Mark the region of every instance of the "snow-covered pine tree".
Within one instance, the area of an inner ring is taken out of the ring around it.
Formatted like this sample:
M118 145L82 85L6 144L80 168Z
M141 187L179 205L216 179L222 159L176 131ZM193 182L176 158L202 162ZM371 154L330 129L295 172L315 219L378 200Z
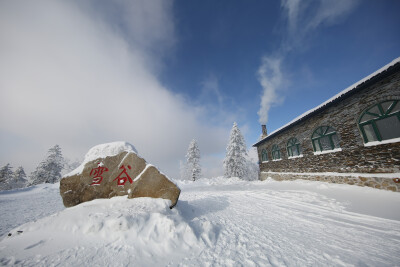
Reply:
M13 175L13 183L12 188L22 188L26 187L28 182L26 178L27 178L26 174L23 167L21 166L15 170L15 171Z
M200 151L197 144L196 140L193 139L190 144L186 155L186 168L185 166L186 179L184 180L190 180L194 181L199 179L201 176L200 155Z
M225 172L224 176L228 178L231 177L237 177L242 178L246 177L248 173L247 162L247 155L246 146L244 138L239 129L235 121L231 130L229 142L226 149L226 156L223 163Z
M64 166L64 160L61 152L61 148L57 145L49 149L46 159L41 162L36 169L31 175L31 185L35 185L45 183L54 183L58 182L61 178L61 172Z
M11 185L13 177L13 173L11 165L8 163L0 169L0 190L7 190L11 189Z

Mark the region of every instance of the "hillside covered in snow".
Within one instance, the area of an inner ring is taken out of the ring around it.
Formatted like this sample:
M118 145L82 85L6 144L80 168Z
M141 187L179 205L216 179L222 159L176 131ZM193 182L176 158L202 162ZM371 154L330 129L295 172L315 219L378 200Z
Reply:
M141 198L128 200L126 196L109 199L99 199L70 208L64 208L59 195L59 184L45 184L18 190L0 192L0 235L0 265L71 266L289 266L394 266L400 264L400 194L382 190L345 185L297 180L280 182L271 180L250 182L237 179L214 178L210 179L201 179L195 182L180 182L182 193L177 206L171 210L168 201L160 199Z

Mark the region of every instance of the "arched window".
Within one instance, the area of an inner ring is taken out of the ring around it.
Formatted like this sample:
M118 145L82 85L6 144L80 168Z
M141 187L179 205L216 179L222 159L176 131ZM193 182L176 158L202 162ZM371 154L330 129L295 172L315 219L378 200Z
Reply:
M297 156L301 155L300 146L300 145L299 141L295 138L290 138L287 144L287 148L288 156L291 157Z
M400 100L391 100L379 103L369 108L365 111L361 115L358 123L364 139L364 144L372 141L379 141L391 139L400 137Z
M268 155L266 149L262 149L261 156L262 158L262 162L264 162L268 161Z
M280 150L278 146L279 145L273 145L272 148L272 156L273 160L276 160L281 159Z
M337 148L340 148L339 141L336 131L332 127L326 126L321 126L315 130L312 136L312 142L315 153L316 152L321 151L319 152L333 150Z

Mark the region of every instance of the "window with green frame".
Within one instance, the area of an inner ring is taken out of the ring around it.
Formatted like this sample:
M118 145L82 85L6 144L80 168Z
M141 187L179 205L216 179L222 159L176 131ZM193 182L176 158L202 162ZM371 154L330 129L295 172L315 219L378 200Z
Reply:
M262 149L261 155L262 161L263 162L268 161L268 155L266 149Z
M281 159L280 150L278 146L278 144L277 146L276 144L272 146L272 156L273 160L276 160Z
M312 140L313 148L315 152L319 152L333 150L339 148L340 148L339 139L335 129L329 126L321 126L314 131L311 138Z
M400 137L400 100L390 100L376 104L368 109L362 113L358 122L364 141L364 143L375 141L381 141Z
M287 144L287 148L288 156L291 157L297 156L301 155L300 145L299 141L295 138L290 138Z

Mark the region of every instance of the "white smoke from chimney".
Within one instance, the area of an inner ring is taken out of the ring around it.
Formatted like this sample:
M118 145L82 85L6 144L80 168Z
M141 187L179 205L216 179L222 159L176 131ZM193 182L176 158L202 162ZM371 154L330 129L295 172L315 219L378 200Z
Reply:
M260 108L258 112L260 124L266 124L268 120L268 112L272 105L281 103L283 99L280 92L284 82L287 83L287 78L283 79L282 66L285 57L289 56L289 51L293 56L299 48L307 47L307 41L309 36L316 33L319 28L329 26L340 23L355 9L360 0L309 0L305 1L299 0L281 0L282 13L281 16L284 21L283 25L287 25L287 28L282 30L283 38L279 48L275 53L279 55L278 57L264 56L262 59L262 63L258 70L258 78L263 88Z
M263 89L260 108L258 112L260 125L261 124L265 125L268 120L268 112L272 105L277 104L282 102L283 98L278 95L278 92L281 87L283 83L283 77L281 67L282 58L276 57L275 58L271 57L264 56L262 59L262 63L258 71L258 79Z

